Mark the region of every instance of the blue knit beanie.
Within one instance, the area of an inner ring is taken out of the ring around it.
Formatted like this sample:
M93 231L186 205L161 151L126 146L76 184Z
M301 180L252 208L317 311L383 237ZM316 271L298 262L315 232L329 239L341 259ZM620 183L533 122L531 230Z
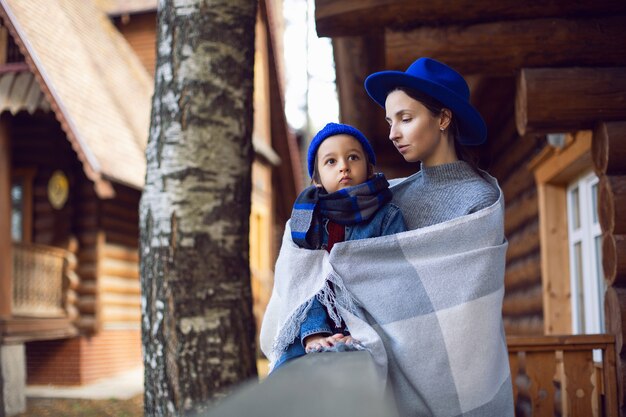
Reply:
M376 160L374 152L367 138L357 129L349 125L334 123L329 123L316 134L309 145L307 158L309 175L313 177L315 158L319 147L323 141L329 137L343 134L350 135L360 142L368 158L368 162L375 166Z

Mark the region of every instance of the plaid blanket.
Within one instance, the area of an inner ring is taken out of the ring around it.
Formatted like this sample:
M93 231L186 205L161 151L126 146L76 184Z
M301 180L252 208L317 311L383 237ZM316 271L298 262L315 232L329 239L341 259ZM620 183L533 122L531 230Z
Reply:
M261 348L273 364L295 335L315 295L327 306L335 306L355 338L369 350L383 380L392 386L401 416L513 416L513 400L507 350L501 315L506 244L503 234L503 198L501 192L498 202L476 213L431 226L395 235L338 243L329 255L325 251L301 249L292 243L288 226L276 267L274 289L264 317L261 333ZM330 281L336 291L328 291Z

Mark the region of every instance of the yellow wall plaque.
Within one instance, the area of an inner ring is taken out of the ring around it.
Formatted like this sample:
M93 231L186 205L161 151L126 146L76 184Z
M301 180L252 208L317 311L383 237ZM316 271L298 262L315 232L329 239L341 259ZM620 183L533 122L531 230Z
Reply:
M48 182L47 192L49 200L54 209L61 209L65 204L68 198L69 192L69 183L67 178L63 172L57 169L52 175Z

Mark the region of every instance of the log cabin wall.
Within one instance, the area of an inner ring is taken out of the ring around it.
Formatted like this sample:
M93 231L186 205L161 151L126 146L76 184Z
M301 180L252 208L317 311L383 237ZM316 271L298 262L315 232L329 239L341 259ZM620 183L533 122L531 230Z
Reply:
M33 116L23 112L12 117L10 123L12 166L13 172L27 172L32 178L32 232L25 240L40 244L60 247L74 251L77 258L76 272L79 278L76 305L79 313L75 323L83 337L62 340L28 342L26 346L28 383L71 385L86 383L141 365L139 274L138 257L138 205L141 191L115 184L115 198L101 201L94 191L94 184L85 177L82 168L61 127L52 114L37 113ZM62 170L69 180L69 198L61 209L54 209L48 199L48 182L53 172Z
M540 246L538 219L538 196L533 177L528 168L528 163L545 145L544 137L521 137L514 134L507 137L502 137L489 147L494 151L493 162L488 171L497 178L505 196L505 235L510 244L506 254L505 294L503 305L503 314L506 334L530 335L543 334L544 328L543 318Z
M100 230L104 235L104 243L98 252L99 268L99 277L98 286L100 319L103 329L140 329L140 293L138 245L139 227L138 208L141 191L116 184L115 189L116 198L101 201L100 221L102 226Z
M78 243L78 260L77 273L80 279L80 283L77 290L78 296L77 306L80 314L78 324L81 333L89 335L95 333L99 326L97 320L97 307L99 296L97 287L98 281L99 253L103 244L102 236L99 230L98 217L100 202L92 185L89 181L84 181L78 191L76 221L78 229L77 233Z
M82 169L77 162L76 157L58 123L51 114L36 113L33 117L24 111L14 116L11 122L12 156L13 171L26 170L34 173L33 179L32 210L32 229L31 236L26 237L27 241L47 245L67 248L70 237L73 233L71 220L75 213L76 208L74 196L82 175ZM54 209L48 199L47 188L50 177L56 170L61 170L66 176L69 182L69 198L62 208Z

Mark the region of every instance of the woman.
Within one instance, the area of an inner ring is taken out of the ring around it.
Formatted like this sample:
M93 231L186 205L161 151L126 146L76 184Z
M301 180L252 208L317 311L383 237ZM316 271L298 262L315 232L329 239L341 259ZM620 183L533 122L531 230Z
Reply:
M463 145L478 145L486 141L486 127L480 115L469 102L469 90L463 78L448 66L428 58L419 58L405 72L385 71L370 75L365 82L367 93L386 110L386 119L390 126L390 139L408 163L421 161L421 171L394 188L394 201L399 204L407 220L407 227L413 229L441 222L480 210L496 202L499 192L484 179L469 162Z
M419 58L405 72L385 71L373 74L366 79L365 87L370 96L385 109L385 116L390 126L389 139L408 162L421 162L421 170L410 177L392 182L393 202L401 208L409 231L394 235L335 244L330 254L298 249L292 242L287 228L276 267L274 288L261 330L261 347L272 362L295 337L295 331L315 297L328 308L336 308L352 334L370 352L382 379L390 382L401 416L455 416L460 415L513 416L513 402L508 357L501 316L505 254L507 245L503 233L503 197L494 179L472 167L464 158L463 146L483 143L486 138L485 123L469 102L469 90L463 78L448 66L428 58Z

